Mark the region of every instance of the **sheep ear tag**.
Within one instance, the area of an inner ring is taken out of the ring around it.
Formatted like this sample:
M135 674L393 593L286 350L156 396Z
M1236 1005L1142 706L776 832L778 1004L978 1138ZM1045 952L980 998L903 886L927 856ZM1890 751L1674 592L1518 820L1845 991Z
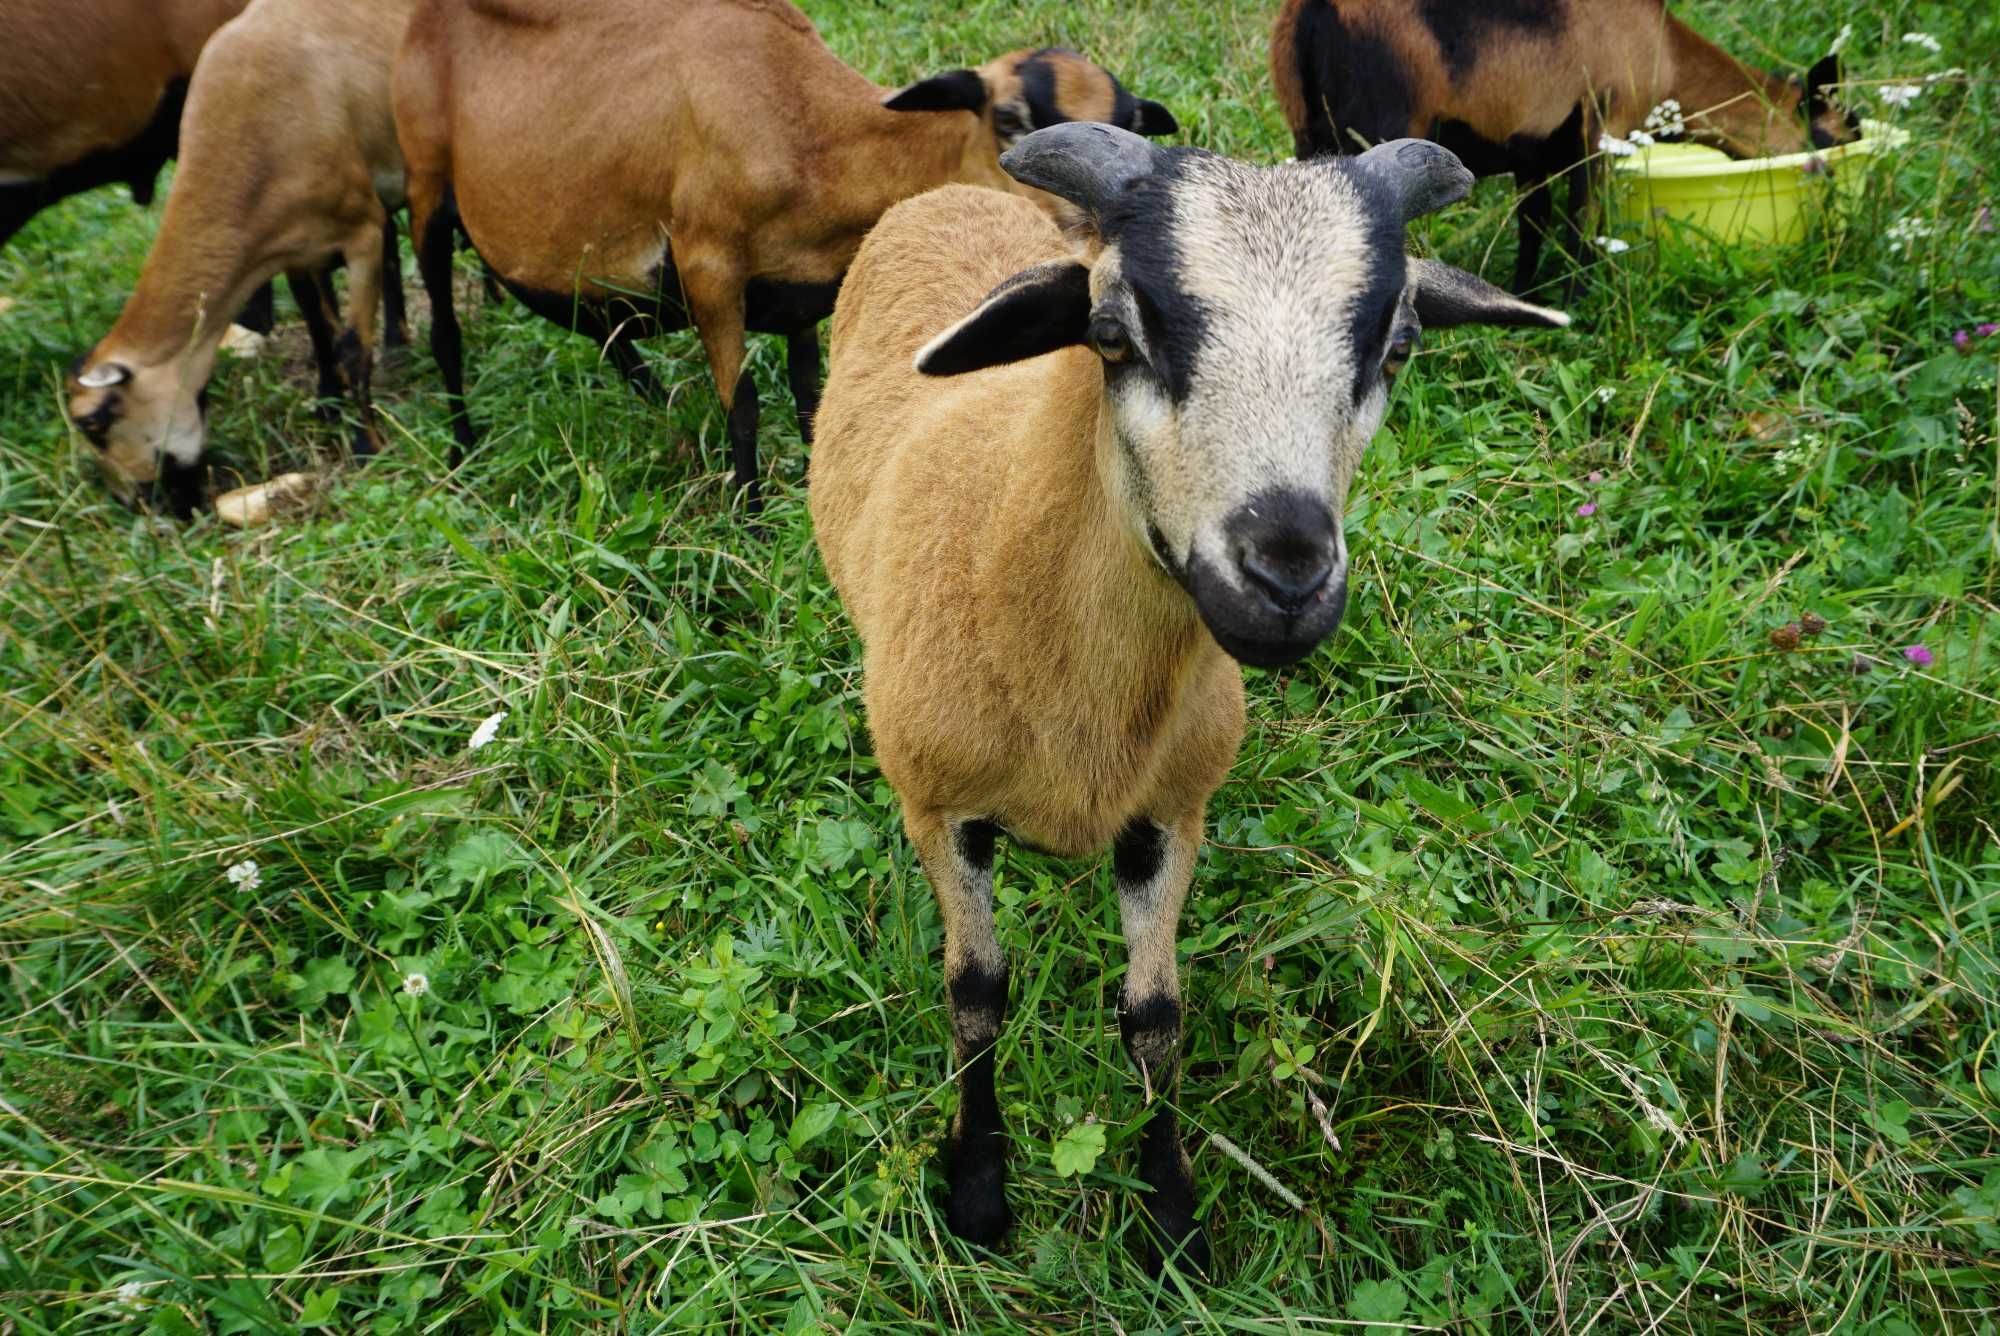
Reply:
M917 355L914 368L923 375L949 376L1028 359L1084 342L1090 311L1089 268L1077 260L1058 260L1035 266L1002 282L973 311L932 339Z

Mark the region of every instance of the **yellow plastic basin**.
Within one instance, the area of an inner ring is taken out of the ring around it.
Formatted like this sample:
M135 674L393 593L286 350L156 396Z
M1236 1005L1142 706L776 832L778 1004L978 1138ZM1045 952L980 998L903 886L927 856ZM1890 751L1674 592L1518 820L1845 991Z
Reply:
M1707 146L1675 142L1656 144L1614 161L1608 213L1612 227L1650 227L1661 219L1679 220L1729 246L1749 242L1791 243L1806 234L1809 202L1821 199L1829 174L1836 190L1853 197L1864 188L1866 160L1873 154L1907 144L1910 133L1880 121L1863 120L1861 138L1829 149L1741 161Z

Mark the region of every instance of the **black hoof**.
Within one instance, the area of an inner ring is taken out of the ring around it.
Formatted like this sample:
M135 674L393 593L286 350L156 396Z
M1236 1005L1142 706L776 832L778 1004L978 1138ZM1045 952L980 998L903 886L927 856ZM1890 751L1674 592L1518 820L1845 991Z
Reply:
M954 1235L970 1243L988 1247L996 1246L1011 1226L1011 1215L1005 1195L1005 1161L994 1159L985 1163L968 1167L962 1172L955 1163L950 1174L950 1186L946 1206L947 1225Z

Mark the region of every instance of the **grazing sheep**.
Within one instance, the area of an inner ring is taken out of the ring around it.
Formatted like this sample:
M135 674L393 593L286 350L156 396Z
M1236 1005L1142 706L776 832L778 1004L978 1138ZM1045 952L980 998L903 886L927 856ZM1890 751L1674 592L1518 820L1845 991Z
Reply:
M725 413L736 482L756 505L758 400L745 364L745 331L787 335L789 381L809 441L819 373L818 326L863 235L891 203L952 180L1010 188L996 154L1028 130L1068 119L1112 120L1149 135L1178 128L1163 106L1132 97L1111 75L1069 51L1017 51L976 70L959 69L890 93L839 61L801 11L780 0L424 0L396 63L394 105L409 173L413 232L433 310L432 343L447 386L461 450L475 440L464 406L461 339L450 296L452 228L462 228L486 263L529 309L598 340L635 388L658 391L634 340L692 324L700 335Z
M948 1224L962 1238L991 1243L1009 1224L993 1051L1008 987L992 919L993 848L999 833L1062 857L1111 848L1130 963L1118 1003L1122 1035L1155 1106L1139 1151L1156 1241L1200 1264L1208 1254L1174 1108L1180 1033L1174 930L1200 842L1205 802L1230 767L1244 729L1240 663L1276 667L1302 658L1338 626L1348 590L1343 498L1422 325L1568 323L1447 265L1404 257L1404 224L1465 194L1472 176L1443 148L1406 139L1352 159L1258 168L1193 149L1163 150L1107 125L1065 125L1031 134L1001 159L1017 180L1065 198L1091 220L1091 255L1077 259L1045 213L1018 197L953 186L891 208L860 249L838 299L809 493L818 545L864 646L865 703L878 761L902 800L905 827L940 904L959 1096L950 1142Z
M1591 190L1589 160L1602 133L1626 139L1663 103L1677 101L1686 136L1742 158L1828 146L1855 138L1859 124L1832 101L1827 90L1841 80L1838 58L1829 54L1800 79L1774 75L1739 62L1666 12L1663 0L1425 0L1415 5L1379 0L1284 0L1273 29L1269 55L1277 96L1300 157L1357 152L1374 143L1406 136L1430 137L1452 149L1480 176L1511 173L1522 192L1515 289L1532 285L1553 212L1552 179L1568 177L1568 194L1561 245L1574 256Z
M403 176L389 106L389 60L416 0L260 0L211 39L189 89L179 170L159 232L136 288L117 321L71 375L70 418L95 447L107 480L126 499L158 483L173 514L186 518L203 498L204 392L229 313L276 273L284 271L307 323L319 364L322 396L349 395L360 418L353 449L363 455L375 449L370 387L378 294L397 257L388 211L400 202ZM337 261L348 269L348 319L337 340L327 317L326 269Z
M68 196L123 181L139 204L150 204L160 167L174 156L187 81L209 36L243 9L246 0L9 0L0 52L0 246L36 213Z

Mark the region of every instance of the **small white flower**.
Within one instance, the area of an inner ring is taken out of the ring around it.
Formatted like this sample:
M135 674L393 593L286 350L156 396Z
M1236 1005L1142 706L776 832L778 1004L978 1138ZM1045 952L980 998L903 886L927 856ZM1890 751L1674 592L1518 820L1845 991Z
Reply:
M1645 129L1660 137L1671 137L1683 134L1686 128L1685 119L1681 105L1677 99L1667 98L1650 110L1644 122Z
M1615 395L1615 388L1610 386L1604 386L1597 389L1596 395L1600 403L1608 403Z
M1933 35L1923 32L1909 32L1902 35L1902 41L1907 44L1917 45L1927 50L1933 54L1941 54L1942 48L1941 44Z
M129 1308L137 1308L142 1305L144 1296L144 1284L137 1280L130 1280L119 1285L115 1294L116 1300L119 1304Z
M1850 40L1853 34L1853 23L1848 23L1842 27L1830 47L1829 54L1836 55L1842 51Z
M261 883L261 870L254 859L245 859L229 866L225 871L225 877L232 884L242 890L251 891L257 890Z
M1615 255L1623 253L1630 249L1630 243L1620 238L1608 236L1597 236L1594 242L1608 254Z
M1942 80L1963 77L1966 71L1960 67L1953 67L1925 75L1926 84L1935 83Z
M1918 215L1908 215L1898 219L1884 231L1889 244L1889 250L1893 254L1908 248L1914 249L1917 242L1932 235L1933 228L1930 220Z
M1924 90L1921 84L1892 84L1880 87L1876 90L1878 98L1887 106L1894 108L1908 107Z
M469 740L468 751L475 752L494 741L501 726L509 713L505 710L500 710L488 716L476 727Z
M429 989L429 982L427 976L420 972L413 972L406 975L402 981L402 990L406 995L414 998L426 995Z
M1655 142L1654 137L1644 129L1637 129L1630 132L1629 139L1630 143L1640 148L1652 147Z
M1633 142L1606 133L1599 136L1598 147L1600 151L1613 156L1623 157L1635 154L1639 150Z

